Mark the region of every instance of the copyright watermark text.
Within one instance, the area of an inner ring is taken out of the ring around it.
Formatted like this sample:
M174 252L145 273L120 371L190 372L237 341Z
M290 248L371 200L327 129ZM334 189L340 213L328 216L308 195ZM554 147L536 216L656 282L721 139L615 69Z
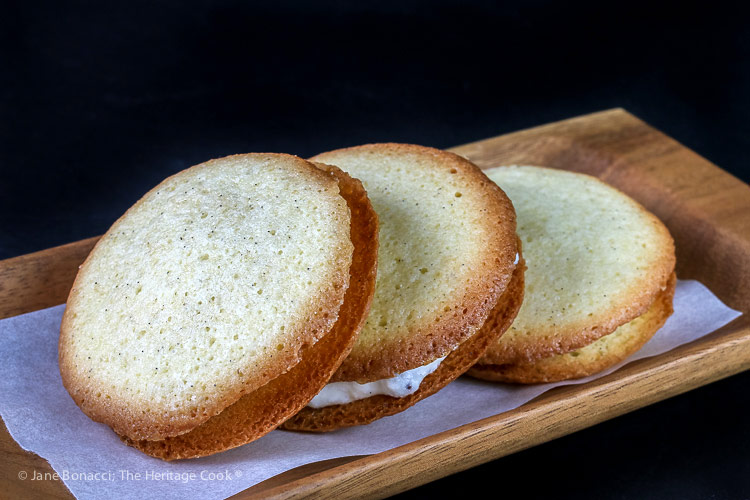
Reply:
M242 470L231 471L227 470L220 471L208 470L185 472L148 470L144 471L134 471L123 469L115 471L99 471L95 472L77 471L71 471L64 469L58 472L42 472L35 470L29 472L25 470L18 471L18 479L34 481L53 481L61 480L66 482L75 481L97 482L102 481L112 482L117 481L169 481L186 483L194 481L232 481L242 476Z

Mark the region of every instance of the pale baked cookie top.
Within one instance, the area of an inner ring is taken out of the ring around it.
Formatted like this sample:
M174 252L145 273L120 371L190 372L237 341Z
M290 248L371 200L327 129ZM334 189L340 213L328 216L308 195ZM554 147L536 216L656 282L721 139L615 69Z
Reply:
M673 241L666 227L651 213L623 193L591 176L547 168L524 166L490 168L484 172L505 191L514 203L518 219L518 231L527 265L525 298L518 315L511 327L486 353L480 364L499 364L533 360L578 349L613 331L619 326L644 313L666 286L675 264Z
M146 194L104 235L82 267L71 292L61 328L60 365L65 386L85 413L133 439L157 439L186 432L297 364L303 346L313 344L330 330L337 317L348 283L352 252L349 210L335 179L298 157L274 154L249 154L213 160L171 176Z
M516 253L515 218L512 205L503 192L469 161L454 154L426 147L400 144L372 144L323 153L311 159L338 166L363 182L380 221L380 246L376 290L369 316L352 352L331 381L352 380L364 382L385 378L426 364L449 353L478 330L506 287L513 272Z

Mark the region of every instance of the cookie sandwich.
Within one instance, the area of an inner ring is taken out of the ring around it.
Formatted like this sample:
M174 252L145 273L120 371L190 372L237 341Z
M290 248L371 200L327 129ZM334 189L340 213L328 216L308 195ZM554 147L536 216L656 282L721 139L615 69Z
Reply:
M618 363L643 346L671 315L675 283L675 255L673 239L662 222L638 203L616 189L591 176L553 169L527 166L510 166L485 170L488 177L501 186L514 203L518 219L518 233L522 241L527 268L525 298L519 314L505 335L493 343L469 374L485 380L521 383L551 382L588 376Z
M488 345L502 334L518 311L523 295L523 263L516 235L515 213L509 198L470 161L451 153L415 145L395 144L371 144L328 152L315 156L311 161L334 165L362 181L380 220L378 278L371 310L351 352L326 386L306 407L283 425L286 430L324 431L366 423L400 412L439 390L463 373L478 360Z
M295 156L276 154L246 154L212 160L171 176L146 194L107 231L81 267L67 301L59 342L59 363L64 385L80 409L94 420L109 425L128 445L165 460L204 456L244 444L263 436L306 405L324 386L350 350L369 309L374 289L377 260L377 218L360 183L334 168L321 169Z

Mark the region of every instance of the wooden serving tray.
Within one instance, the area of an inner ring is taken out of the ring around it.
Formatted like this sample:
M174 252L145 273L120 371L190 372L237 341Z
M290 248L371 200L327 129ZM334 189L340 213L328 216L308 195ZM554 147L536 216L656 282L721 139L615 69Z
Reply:
M512 164L534 164L588 173L599 177L637 199L665 222L675 239L677 252L677 274L682 279L699 279L729 306L745 314L716 332L660 356L640 360L594 382L555 389L518 408L375 455L328 460L290 470L237 494L235 498L298 498L323 495L339 498L366 498L387 496L556 438L750 368L750 187L620 108L529 129L453 148L482 167ZM0 319L64 303L79 266L97 239L93 238L0 262ZM3 426L0 432L2 491L10 497L70 498L70 494L61 481L19 481L18 471L53 472L46 460L20 449Z

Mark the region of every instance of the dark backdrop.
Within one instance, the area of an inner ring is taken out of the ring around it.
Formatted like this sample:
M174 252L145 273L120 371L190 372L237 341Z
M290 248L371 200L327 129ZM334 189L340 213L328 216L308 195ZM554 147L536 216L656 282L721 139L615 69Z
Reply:
M666 4L632 1L623 4L520 1L509 3L442 1L424 2L152 2L5 2L0 13L0 259L100 234L132 203L166 176L207 159L240 152L277 151L306 156L332 148L374 141L398 141L445 147L620 105L747 182L747 148L750 129L750 19L736 3ZM435 498L450 492L470 493L485 487L498 496L554 498L750 498L750 432L747 425L749 374L743 374L536 448L485 465L407 493L407 497Z

